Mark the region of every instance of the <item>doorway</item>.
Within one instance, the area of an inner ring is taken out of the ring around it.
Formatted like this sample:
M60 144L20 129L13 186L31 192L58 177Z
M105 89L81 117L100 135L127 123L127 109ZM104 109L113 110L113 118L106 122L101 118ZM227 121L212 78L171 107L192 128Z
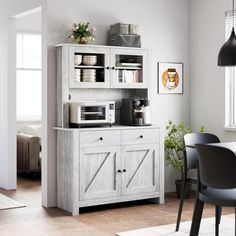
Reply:
M41 195L42 150L43 149L42 144L42 47L41 24L41 9L40 8L18 16L15 21L16 33L15 37L16 41L16 121L16 137L17 143L16 147L17 175L17 187L21 192L25 192L26 196L34 190L34 195L39 196ZM40 197L38 197L39 201L38 204L41 204ZM26 189L25 186L29 186Z
M6 131L8 135L6 142L6 151L7 155L5 159L6 163L6 167L2 175L3 175L2 187L7 190L16 189L17 164L16 159L16 134L17 130L16 123L16 37L17 31L16 24L16 20L23 17L36 12L41 11L41 24L42 46L42 128L41 151L42 155L41 164L41 178L42 176L41 197L42 205L46 207L51 207L56 206L56 175L54 145L48 145L49 139L54 142L55 137L52 128L54 125L48 116L48 83L47 66L48 48L47 29L48 31L47 22L47 2L43 0L25 0L24 4L20 3L12 6L9 4L8 8L12 10L11 12L18 12L18 15L10 15L6 14L6 22L7 45L6 49L7 59L5 64L7 72L6 77L7 81L6 85L7 103L7 114Z

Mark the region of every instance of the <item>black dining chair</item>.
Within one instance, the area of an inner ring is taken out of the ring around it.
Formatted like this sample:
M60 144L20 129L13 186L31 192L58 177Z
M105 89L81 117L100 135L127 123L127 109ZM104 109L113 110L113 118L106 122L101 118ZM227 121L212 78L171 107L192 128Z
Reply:
M217 215L220 207L236 207L236 156L234 152L227 148L221 146L202 144L196 144L196 147L198 155L198 179L199 181L198 186L198 191L195 204L194 212L191 225L190 236L198 236L204 204L205 203L212 204L216 206L216 214L215 231L215 235L218 236L219 234L219 219ZM235 236L236 234L236 227L235 229ZM236 217L235 219L235 225L236 223Z
M176 227L176 231L180 230L179 229L181 218L182 212L185 196L187 180L194 184L197 184L197 178L188 178L188 173L190 169L197 169L197 154L195 146L195 144L200 143L219 143L220 141L218 137L216 135L208 133L191 133L185 135L184 138L185 147L184 158L183 180L183 183L182 187L180 200L178 212ZM221 209L219 209L219 216L221 213Z

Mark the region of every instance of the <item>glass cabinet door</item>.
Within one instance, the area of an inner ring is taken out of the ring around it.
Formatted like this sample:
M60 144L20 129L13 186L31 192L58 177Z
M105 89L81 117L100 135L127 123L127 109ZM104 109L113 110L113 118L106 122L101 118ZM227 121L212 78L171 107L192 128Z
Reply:
M147 52L146 50L136 49L111 49L111 87L114 88L147 88Z
M110 67L109 66L110 64L109 49L101 47L81 46L71 47L69 53L69 67L70 72L69 77L69 88L110 88L109 76L110 70L109 72Z

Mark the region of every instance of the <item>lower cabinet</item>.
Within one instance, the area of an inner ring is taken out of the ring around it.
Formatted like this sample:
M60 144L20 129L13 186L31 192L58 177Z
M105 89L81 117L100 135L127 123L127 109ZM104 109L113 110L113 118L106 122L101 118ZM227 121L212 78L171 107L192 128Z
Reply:
M83 200L96 199L100 198L120 196L121 194L121 176L118 172L118 169L121 169L121 156L120 147L114 147L113 146L109 147L83 148L80 151L80 199Z
M123 170L122 179L122 194L124 195L149 193L158 191L159 181L159 169L158 171L159 163L158 146L154 144L147 144L143 145L130 145L122 147L122 166Z
M164 194L160 187L163 183L160 160L159 128L150 127L148 128L138 128L130 130L127 128L110 130L96 130L90 131L82 129L64 130L62 129L57 131L57 171L57 181L58 185L57 192L57 197L58 207L70 212L74 215L78 215L80 207L90 206L103 204L142 199L163 199ZM111 142L109 137L113 138L116 142Z

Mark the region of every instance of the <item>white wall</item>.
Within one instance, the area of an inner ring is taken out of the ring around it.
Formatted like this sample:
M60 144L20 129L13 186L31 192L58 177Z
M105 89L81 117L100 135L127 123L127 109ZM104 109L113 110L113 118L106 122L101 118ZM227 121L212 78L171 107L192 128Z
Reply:
M27 15L18 19L17 20L16 25L17 23L17 31L31 32L40 33L41 31L41 11L39 11L32 14L28 15Z
M48 88L50 92L48 95L48 112L50 110L48 136L49 155L51 159L51 166L55 166L55 132L51 129L56 123L55 106L56 108L56 77L55 50L54 45L66 41L73 23L83 20L88 21L97 27L95 44L105 45L110 24L120 22L137 24L141 26L142 43L142 47L149 49L149 79L151 82L151 88L150 93L152 109L153 109L152 120L164 129L168 120L171 119L177 122L184 121L187 125L189 122L189 27L189 0L151 0L147 1L143 0L132 0L128 1L124 0L117 1L113 0L86 1L80 0L51 0L47 2L48 20ZM184 95L157 95L157 61L167 62L174 61L184 63ZM175 173L171 170L167 168L166 175L167 191L173 190ZM51 183L55 182L55 170L51 170Z
M216 134L220 137L221 141L235 141L236 133L224 130L225 88L225 69L217 66L217 61L218 53L225 40L225 11L232 10L231 1L215 0L191 0L191 39L190 43L191 47L191 60L190 77L191 97L190 95L191 103L191 125L196 128L204 124L205 130Z
M10 46L10 42L13 36L12 33L15 29L14 20L10 18L24 11L40 6L40 0L21 0L23 1L10 0L6 1L2 0L0 2L0 49L1 53L0 58L0 108L1 112L0 119L0 164L0 186L9 189L16 188L16 177L11 173L14 173L16 168L16 157L15 148L16 143L14 134L16 129L15 125L15 112L14 107L10 105L15 100L14 85L12 79L14 76L13 71L9 69L9 64L15 62L9 61L9 53L11 53L14 47Z

